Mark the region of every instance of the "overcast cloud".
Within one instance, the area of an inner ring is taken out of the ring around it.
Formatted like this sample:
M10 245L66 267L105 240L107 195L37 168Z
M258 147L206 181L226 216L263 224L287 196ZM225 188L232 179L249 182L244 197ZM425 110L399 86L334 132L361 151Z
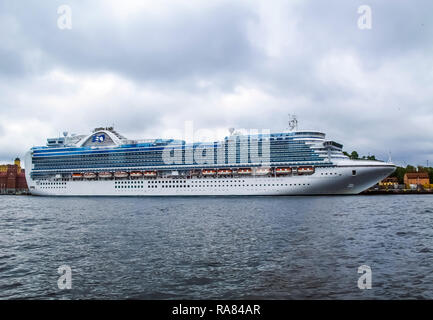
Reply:
M195 129L210 129L220 132L219 137L230 127L282 130L287 126L287 113L297 114L300 128L324 131L329 138L342 143L347 151L357 150L362 155L374 154L385 161L391 151L393 161L400 165L433 163L433 36L433 1L373 0L368 2L351 0L329 1L167 1L16 1L2 0L0 6L0 162L9 162L34 145L44 145L47 137L56 136L65 131L84 134L96 127L114 124L117 130L129 138L156 138L183 129L185 121L194 121ZM57 8L64 3L72 8L72 30L59 30ZM358 7L365 4L372 8L372 29L358 29Z

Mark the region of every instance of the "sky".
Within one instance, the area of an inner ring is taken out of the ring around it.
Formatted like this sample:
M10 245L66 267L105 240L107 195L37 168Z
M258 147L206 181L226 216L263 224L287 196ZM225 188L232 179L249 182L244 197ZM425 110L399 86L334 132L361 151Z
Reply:
M186 121L205 137L224 138L230 128L283 131L287 128L288 114L295 114L299 122L298 129L324 131L328 138L343 144L346 151L356 150L361 155L375 154L378 159L388 160L389 155L398 166L433 164L433 6L433 1L379 0L280 1L170 0L17 1L1 0L0 5L0 163L11 162L33 146L46 144L46 138L58 136L65 132L88 135L94 127L114 125L116 130L131 139L170 137L182 138ZM368 5L371 10L371 28L361 27L365 11L358 12L359 6ZM70 11L58 10L61 5L67 5Z

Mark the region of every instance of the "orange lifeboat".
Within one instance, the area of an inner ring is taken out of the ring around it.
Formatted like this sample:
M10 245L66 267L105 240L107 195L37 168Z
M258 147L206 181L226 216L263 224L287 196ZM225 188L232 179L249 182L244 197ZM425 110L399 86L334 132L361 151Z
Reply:
M96 178L96 173L90 172L86 172L88 173L84 173L83 177L86 179L92 179Z
M290 174L292 171L292 169L287 167L283 167L285 168L276 168L276 174Z
M314 167L299 167L297 170L298 174L311 174L315 172L315 171Z
M248 175L252 173L252 169L250 168L241 168L237 170L237 173L243 175Z
M140 171L132 171L130 174L131 177L140 177L144 174Z
M112 173L110 172L101 172L97 175L101 178L110 178L112 177Z
M257 175L266 175L270 173L271 173L271 169L269 168L256 168L255 173Z
M84 176L80 173L73 173L72 176L73 180L74 179L82 178Z
M230 169L219 169L217 173L219 175L230 175L234 172Z
M144 171L143 175L146 177L155 177L157 176L157 172L155 171Z
M214 175L216 174L216 170L214 169L203 169L202 171L202 175L207 176Z
M115 178L124 178L128 177L128 173L123 171L117 171L119 172L115 172L114 175Z

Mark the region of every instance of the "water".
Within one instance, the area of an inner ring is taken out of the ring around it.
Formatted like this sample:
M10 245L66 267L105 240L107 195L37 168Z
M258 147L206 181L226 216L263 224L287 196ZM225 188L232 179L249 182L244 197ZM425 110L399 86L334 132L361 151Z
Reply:
M429 195L396 196L274 197L256 197L132 198L108 198L76 197L72 198L5 196L0 197L0 299L96 299L100 298L143 299L334 299L392 299L433 298L433 197ZM60 290L57 285L58 278L57 267L66 264L72 268L72 290ZM372 270L372 290L360 290L357 285L359 265L369 265Z

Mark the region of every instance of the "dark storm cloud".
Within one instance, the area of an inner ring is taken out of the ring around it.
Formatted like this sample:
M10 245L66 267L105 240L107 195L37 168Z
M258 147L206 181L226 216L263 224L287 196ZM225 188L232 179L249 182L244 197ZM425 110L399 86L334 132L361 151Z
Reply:
M57 4L50 2L29 2L24 8L11 1L6 1L2 7L11 24L18 20L18 28L9 37L19 36L29 39L27 47L17 46L3 52L10 69L20 74L24 71L28 71L24 57L12 49L41 50L40 58L34 63L39 70L60 66L76 71L116 72L140 81L150 80L167 82L179 79L197 76L230 73L234 74L250 67L259 55L246 37L245 23L250 19L254 19L254 13L248 8L240 4L224 2L202 10L194 10L179 6L182 14L177 15L173 13L167 14L166 19L144 12L139 16L133 16L125 21L116 20L115 12L109 12L102 2L85 5L78 3L71 3L73 27L71 31L59 30L56 23L57 16L56 12ZM45 65L45 60L50 60L50 65Z
M432 44L427 40L432 38L433 34L431 19L431 13L433 9L433 3L426 1L414 1L410 3L404 0L388 1L370 1L366 3L371 7L373 22L371 32L365 31L360 32L356 23L360 15L357 11L358 7L364 3L354 0L342 1L333 0L329 1L313 2L309 1L303 2L298 8L302 19L299 28L307 41L314 43L310 48L328 51L334 48L342 48L354 50L363 58L382 61L387 58L406 54L417 49L432 49Z
M301 128L323 130L331 138L343 143L347 151L356 150L362 154L374 153L384 159L392 152L393 159L401 163L423 163L431 156L433 95L431 89L433 78L432 41L433 23L430 17L433 7L431 1L368 1L372 9L373 25L372 30L360 30L357 26L359 1L210 1L126 1L119 3L112 1L79 2L75 1L6 1L0 2L0 128L4 128L0 139L1 159L12 158L33 144L42 144L47 135L56 135L65 130L77 133L85 133L95 126L113 124L129 137L155 137L172 128L183 130L183 121L193 120L196 128L285 128L287 113L298 114ZM60 30L57 26L57 6L68 3L72 9L72 30Z

